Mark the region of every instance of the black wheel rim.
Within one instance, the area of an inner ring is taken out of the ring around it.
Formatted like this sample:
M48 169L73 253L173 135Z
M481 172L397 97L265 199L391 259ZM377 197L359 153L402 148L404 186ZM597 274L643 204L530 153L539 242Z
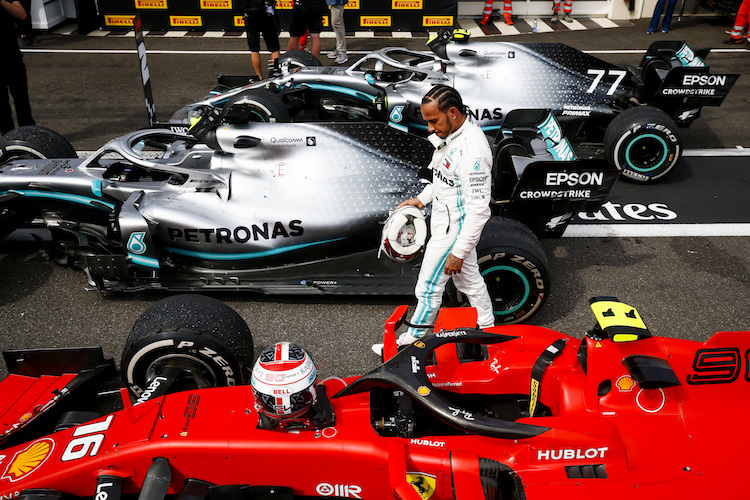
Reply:
M531 294L531 286L526 276L519 270L513 267L502 265L496 265L483 270L482 275L486 282L493 305L493 311L496 316L507 316L513 314L523 307L528 301Z
M665 165L668 160L669 147L665 141L661 136L654 134L644 134L638 136L628 143L625 152L628 166L637 172L647 174Z

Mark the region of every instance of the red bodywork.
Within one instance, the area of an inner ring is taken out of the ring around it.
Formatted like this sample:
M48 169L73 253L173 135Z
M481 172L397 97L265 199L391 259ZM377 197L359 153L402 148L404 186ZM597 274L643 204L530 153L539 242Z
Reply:
M567 343L544 372L539 389L539 405L547 416L523 417L516 422L549 428L537 436L514 439L459 433L404 438L380 436L371 420L371 404L369 392L331 398L336 418L336 426L314 431L285 432L255 429L258 419L249 385L179 392L133 407L123 391L125 409L79 426L37 438L0 451L0 500L10 499L31 488L44 488L84 497L95 497L98 475L123 478L123 494L140 492L147 471L156 457L166 458L172 474L168 493L180 493L188 477L220 485L270 485L291 487L295 495L373 499L403 498L462 499L495 498L492 487L482 486L479 457L498 464L519 490L521 498L727 498L743 496L743 474L749 439L741 427L748 410L750 336L749 332L720 332L704 343L655 337L620 343L610 340L578 339L541 327L517 325L492 328L493 332L518 337L503 343L487 345L486 360L459 363L454 343L436 348L434 364L425 369L433 389L473 395L530 394L531 368L547 347L560 338ZM34 396L22 386L35 381L13 373L0 384L0 434L20 419L24 411L49 401L47 388ZM622 359L635 354L665 359L681 383L675 387L639 388ZM436 330L451 330L476 324L472 309L442 310ZM407 309L399 307L385 327L385 358L396 355L394 329ZM340 380L325 381L330 395L344 387ZM586 355L586 373L582 368L581 355Z

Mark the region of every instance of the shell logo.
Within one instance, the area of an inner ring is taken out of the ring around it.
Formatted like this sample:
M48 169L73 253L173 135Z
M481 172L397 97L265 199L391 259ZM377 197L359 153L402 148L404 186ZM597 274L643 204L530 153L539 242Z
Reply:
M45 438L32 443L26 448L16 453L0 479L8 479L11 481L16 481L30 474L41 466L50 455L54 447L54 441Z
M635 380L631 377L626 375L621 377L617 380L616 385L620 392L631 392L635 386Z

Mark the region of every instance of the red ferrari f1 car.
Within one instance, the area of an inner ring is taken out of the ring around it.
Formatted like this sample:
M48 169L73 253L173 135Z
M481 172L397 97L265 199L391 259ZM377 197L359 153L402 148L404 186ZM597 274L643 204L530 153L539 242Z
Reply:
M120 408L100 415L80 411L90 387L101 394L114 364L94 349L5 352L10 375L0 383L0 499L42 500L79 497L110 500L137 495L139 499L220 500L283 499L320 497L376 499L729 498L744 496L744 462L750 440L741 428L749 405L750 333L721 331L704 343L652 336L636 310L610 297L591 299L597 322L582 340L541 327L517 325L475 331L475 313L468 308L442 310L432 335L398 351L395 332L404 322L407 306L400 306L387 321L384 334L384 364L362 377L324 380L318 387L319 404L328 414L327 424L318 428L261 429L246 371L254 352L249 330L237 313L217 301L198 296L175 296L156 303L138 320L126 343L120 370L127 388L119 390Z

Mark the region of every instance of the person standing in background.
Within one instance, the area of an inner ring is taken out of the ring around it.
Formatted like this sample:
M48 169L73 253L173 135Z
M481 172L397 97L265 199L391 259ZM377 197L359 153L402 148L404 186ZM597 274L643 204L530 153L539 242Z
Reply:
M572 22L573 20L571 16L572 8L572 0L564 0L564 15L562 20L568 22ZM553 15L550 22L556 23L559 19L558 15L560 7L561 0L553 0Z
M503 15L504 21L506 25L513 25L512 16L512 0L504 0ZM479 24L484 25L489 21L493 11L494 0L486 0L483 12L483 17Z
M309 32L311 52L315 57L319 58L321 49L320 34L323 28L322 15L328 11L326 0L295 0L292 14L292 18L289 30L290 37L287 48L288 51L296 50L300 50L300 37L304 35L306 31Z
M267 50L271 52L271 61L280 57L279 26L275 13L274 0L239 0L239 5L243 13L248 46L251 53L251 63L258 77L263 79L260 52L260 35L262 34Z
M336 46L334 51L328 54L328 59L335 59L335 64L345 64L348 60L346 42L344 15L344 10L349 0L325 0L330 9L330 15L331 23L336 39Z
M9 90L13 98L16 111L16 116L19 126L35 125L29 101L27 76L22 54L18 46L17 33L15 24L16 20L26 20L27 14L21 3L17 0L0 0L0 69L0 94L0 133L5 134L14 128L14 123L8 95Z
M19 35L24 45L32 45L32 43L40 43L40 41L33 35L31 17L31 0L19 0L27 14L26 18L22 20L18 19L16 21L16 27Z
M743 0L743 1L739 8L730 34L730 38L724 41L725 44L740 44L744 42L743 37L743 32L746 32L746 37L747 43L746 48L750 49L750 30L747 29L749 24L750 12L750 0Z
M668 33L677 0L658 0L654 10L649 28L647 34L653 34L658 28L660 18L663 10L664 12L664 18L663 18L661 31L664 33ZM666 11L664 9L666 3Z

